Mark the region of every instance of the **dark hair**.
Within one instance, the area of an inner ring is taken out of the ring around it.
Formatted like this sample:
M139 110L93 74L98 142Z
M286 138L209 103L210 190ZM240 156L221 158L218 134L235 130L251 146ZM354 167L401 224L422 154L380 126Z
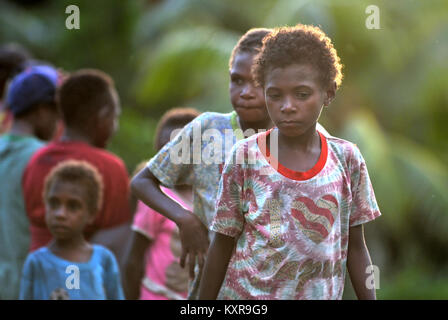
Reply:
M0 100L3 94L7 80L24 70L25 66L27 60L31 58L30 54L22 47L16 44L8 44L0 47Z
M52 169L45 179L44 186L43 197L45 201L51 188L52 184L58 181L68 182L73 184L80 185L85 188L87 199L85 199L88 209L91 214L96 214L101 208L103 196L103 191L104 187L101 175L95 167L85 161L71 160L67 160L60 163Z
M262 41L264 37L268 34L272 32L272 29L264 28L252 28L245 33L239 40L235 47L233 49L229 62L229 69L231 69L236 55L242 52L246 52L255 54L259 52L263 44Z
M283 67L293 64L310 64L316 68L319 74L320 81L322 86L326 87L336 83L336 89L340 86L343 77L342 72L342 65L330 38L318 27L299 24L293 27L282 27L274 29L275 30L263 39L263 46L255 60L253 67L253 72L255 80L259 85L264 86L265 79L267 70L272 68Z
M91 69L85 69L74 72L65 79L60 88L57 95L57 100L65 125L73 127L77 127L89 121L89 119L105 106L113 107L113 98L111 94L111 90L115 90L113 81L111 77L102 71Z
M154 145L156 150L160 150L164 146L161 143L161 134L164 129L169 128L175 129L176 128L181 128L183 127L197 117L201 113L193 108L173 108L165 113L162 117L157 126L156 131Z

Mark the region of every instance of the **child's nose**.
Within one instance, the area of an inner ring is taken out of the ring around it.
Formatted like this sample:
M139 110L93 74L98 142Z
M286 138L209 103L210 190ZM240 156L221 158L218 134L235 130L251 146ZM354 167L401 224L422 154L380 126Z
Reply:
M292 98L286 97L282 106L281 109L282 112L293 112L297 110L294 100Z
M55 218L61 219L59 218L65 218L66 216L66 210L65 206L60 206L59 208L55 209L53 213Z
M249 83L245 85L242 90L240 96L245 99L249 99L254 97L255 96L254 91L254 86L251 84Z

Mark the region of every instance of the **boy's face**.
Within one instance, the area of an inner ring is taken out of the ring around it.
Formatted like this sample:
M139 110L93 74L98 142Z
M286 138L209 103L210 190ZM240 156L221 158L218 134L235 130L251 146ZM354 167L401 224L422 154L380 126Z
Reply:
M233 64L230 73L230 86L229 84L231 102L240 119L245 122L253 122L264 121L269 118L266 108L263 90L261 87L255 86L252 75L251 70L254 54L246 52L239 52L234 58Z
M86 224L93 222L93 215L89 211L87 205L87 191L84 190L81 185L72 183L67 181L61 181L56 179L52 184L45 199L46 216L45 216L47 225L54 238L58 240L66 240L82 234L84 228Z
M334 97L335 91L331 89L325 91L319 81L318 74L316 69L310 65L294 64L285 67L270 69L266 72L265 89L266 105L271 118L282 134L288 136L299 136L306 132L311 128L316 125L324 104L328 104L330 99Z

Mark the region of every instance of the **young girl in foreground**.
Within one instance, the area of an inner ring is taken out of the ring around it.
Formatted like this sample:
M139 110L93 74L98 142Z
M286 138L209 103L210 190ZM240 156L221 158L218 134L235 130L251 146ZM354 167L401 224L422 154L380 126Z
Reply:
M265 37L253 70L255 78L264 91L268 112L276 127L239 142L232 148L232 155L223 169L216 205L217 212L210 229L217 232L209 250L200 291L200 299L342 299L346 266L358 299L375 299L375 289L366 287L366 269L372 263L363 237L363 224L376 218L380 215L363 156L354 144L335 137L327 137L315 129L323 107L329 105L341 83L342 77L340 60L329 38L318 27L299 25L277 29ZM272 155L268 147L275 145L279 156Z
M53 237L52 241L48 246L35 251L28 256L23 269L20 295L20 299L43 300L51 299L56 300L74 299L88 300L125 299L122 290L118 265L114 256L108 249L99 245L91 245L84 239L83 232L86 225L93 222L95 215L101 208L103 185L102 179L96 168L84 161L66 160L55 167L47 176L44 186L44 200L46 211L46 223Z

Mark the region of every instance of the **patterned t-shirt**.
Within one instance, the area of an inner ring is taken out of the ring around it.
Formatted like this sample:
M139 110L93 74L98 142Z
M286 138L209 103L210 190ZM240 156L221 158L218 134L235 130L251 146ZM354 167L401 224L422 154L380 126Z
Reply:
M237 244L229 264L218 299L341 299L343 293L349 234L349 228L372 220L380 215L364 159L356 146L350 142L321 134L321 155L315 166L307 172L296 172L283 166L271 155L266 144L267 136L278 132L277 128L241 141L234 146L231 157L224 167L216 204L217 212L211 227L213 231L237 238Z
M177 185L189 185L193 187L194 207L194 212L205 226L209 226L214 214L216 196L221 172L225 161L225 155L230 153L231 149L237 140L234 130L239 129L239 138L244 138L236 120L236 112L226 114L211 112L205 112L186 125L178 135L168 143L148 162L147 166L162 185L168 188L172 188ZM174 158L174 151L180 156Z

